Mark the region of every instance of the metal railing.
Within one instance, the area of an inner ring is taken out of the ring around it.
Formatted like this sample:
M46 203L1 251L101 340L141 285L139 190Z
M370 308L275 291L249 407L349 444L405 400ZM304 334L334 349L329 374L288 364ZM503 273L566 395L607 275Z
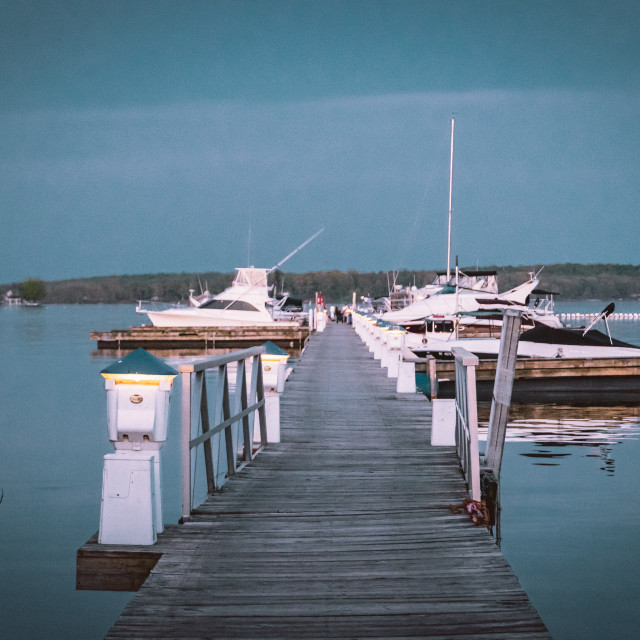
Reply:
M471 499L477 501L481 500L480 467L478 436L476 381L476 367L479 362L478 357L463 348L455 347L450 350L455 358L456 380L456 424L455 428L456 438L456 447L462 470L468 486Z
M192 453L199 445L203 445L207 488L207 492L212 493L223 486L227 478L255 457L267 440L266 415L261 361L260 357L264 350L263 345L215 357L197 363L179 366L182 386L181 446L182 468L182 523L190 519L193 505L192 488ZM206 372L214 369L217 373L211 412L209 405ZM260 435L260 447L254 451L253 436L256 412L258 412ZM236 363L235 390L231 393L233 382L230 378L229 365ZM251 379L247 380L250 361Z

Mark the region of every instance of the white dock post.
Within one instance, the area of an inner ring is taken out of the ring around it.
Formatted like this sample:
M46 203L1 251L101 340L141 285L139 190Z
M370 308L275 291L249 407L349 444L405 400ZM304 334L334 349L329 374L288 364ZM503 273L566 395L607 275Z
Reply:
M280 392L273 390L267 391L266 388L264 393L267 435L267 441L270 443L278 443L281 441L280 432ZM254 441L260 441L260 435L258 430L254 426Z
M153 545L157 540L157 534L163 532L161 504L160 471L157 455L160 451L132 451L120 450L104 456L102 500L100 515L99 544Z
M380 339L381 343L380 352L380 364L381 368L388 368L389 364L389 358L390 354L389 349L389 332L388 334L389 326L384 326L380 328Z
M381 360L382 354L382 327L376 323L374 326L374 335L373 352L373 356L375 360Z
M394 349L390 349L388 357L387 377L392 378L397 378L399 374L399 366L401 350Z
M456 446L456 403L455 399L432 399L432 423L431 438L430 442L432 446Z
M396 386L396 393L416 393L417 391L415 376L415 360L405 360L403 357L398 364L398 374Z
M102 370L107 394L107 432L115 451L104 456L102 496L98 540L100 544L152 545L156 542L158 533L163 532L160 450L166 441L172 383L178 372L143 349L138 349Z
M288 353L273 343L269 341L263 345L265 350L261 357L265 406L267 438L267 443L280 443L280 396L284 389L286 377L286 368L289 357ZM258 425L254 425L254 442L261 441L260 433Z
M503 314L503 324L494 387L484 462L498 478L500 470L505 438L514 377L521 320L521 312L513 309L506 309Z
M375 323L378 321L374 318L371 317L367 318L366 335L366 343L369 351L372 353L374 352L375 338Z
M387 376L391 378L397 378L399 374L399 364L402 357L402 353L404 349L406 330L398 326L393 326L387 330L387 367L388 369Z

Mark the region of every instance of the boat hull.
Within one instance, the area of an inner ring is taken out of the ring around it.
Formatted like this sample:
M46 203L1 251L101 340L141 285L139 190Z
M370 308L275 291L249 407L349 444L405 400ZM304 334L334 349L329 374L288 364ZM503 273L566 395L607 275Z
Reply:
M578 376L539 378L515 378L510 402L523 404L550 403L567 404L583 406L631 404L636 405L640 392L640 375L630 375L626 376L596 376L584 377ZM494 389L494 379L477 380L477 400L484 402L491 402ZM455 398L455 380L439 381L438 398Z
M576 345L564 344L550 344L519 341L517 354L519 358L575 358L579 359L590 358L640 358L640 348L609 346ZM500 340L496 338L481 339L435 340L429 339L426 344L409 347L419 357L425 357L431 355L438 357L451 357L451 347L462 347L480 358L497 358L499 352Z
M192 308L186 308L179 310L168 310L156 312L146 311L147 315L154 326L161 327L228 327L237 326L241 327L258 326L298 326L299 322L273 320L272 318L254 317L259 314L248 312L232 312L216 313L217 310L211 310Z

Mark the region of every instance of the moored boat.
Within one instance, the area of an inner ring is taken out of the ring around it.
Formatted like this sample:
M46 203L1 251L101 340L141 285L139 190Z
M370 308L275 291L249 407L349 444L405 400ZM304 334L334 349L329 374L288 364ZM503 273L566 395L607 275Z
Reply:
M157 311L139 306L136 311L141 314L146 314L154 326L165 327L250 326L260 326L286 322L296 325L300 322L290 319L280 320L278 313L286 299L279 300L271 296L267 280L270 269L262 268L249 267L245 268L237 268L237 273L232 285L220 293L209 297L198 306L180 307L172 307Z
M572 328L538 324L520 335L517 354L519 358L565 358L569 359L606 358L640 358L640 347L612 338L607 323L607 318L615 309L614 303L610 303L587 327ZM419 357L432 355L438 358L451 358L451 348L462 347L481 358L496 358L499 352L500 340L496 338L454 338L449 339L426 338L421 345L412 346L412 351ZM606 328L606 334L593 328L600 321L604 321Z
M140 300L135 312L147 315L155 327L203 327L264 326L276 323L280 325L299 326L303 319L302 312L294 312L289 296L272 296L267 276L277 269L301 249L325 230L320 229L272 268L241 267L236 269L237 273L231 286L218 294L212 296L207 290L199 296L194 296L194 291L190 290L189 307L175 305L164 309L145 308Z

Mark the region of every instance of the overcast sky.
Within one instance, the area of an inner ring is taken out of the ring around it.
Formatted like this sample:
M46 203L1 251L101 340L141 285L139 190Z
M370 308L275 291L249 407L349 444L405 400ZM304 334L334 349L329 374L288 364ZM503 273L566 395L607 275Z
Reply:
M373 271L446 268L450 119L455 114L452 254L464 265L540 265L561 262L639 264L640 127L640 3L630 0L418 0L227 0L106 0L0 0L0 283L38 277L48 280L97 275L190 271L229 271L248 264L271 267L322 226L325 232L282 267L297 272L325 269Z

